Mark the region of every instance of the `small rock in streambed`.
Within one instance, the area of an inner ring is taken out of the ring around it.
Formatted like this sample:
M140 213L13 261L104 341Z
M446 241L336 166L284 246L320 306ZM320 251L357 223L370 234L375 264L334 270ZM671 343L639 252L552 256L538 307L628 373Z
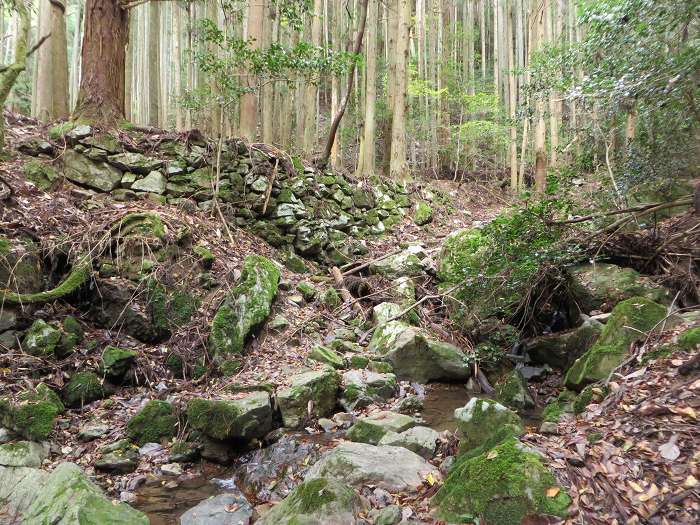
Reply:
M330 432L336 429L338 425L336 422L330 419L326 418L322 418L318 420L318 425L326 432Z
M253 515L253 508L242 494L235 492L236 493L222 494L205 500L200 503L183 514L180 519L180 525L218 525L243 524L249 523Z
M156 443L146 443L138 449L139 455L144 456L150 457L158 454L164 450L160 444Z
M100 459L95 462L95 469L110 472L126 473L133 472L138 466L138 452L133 449L128 449L126 450L119 450L104 454Z
M541 424L539 431L542 435L543 434L559 435L558 427L557 423L553 422L546 421Z
M101 424L88 424L82 427L81 426L78 434L78 438L82 441L87 442L92 441L105 435L109 432L110 428L108 426Z
M182 466L178 463L170 463L166 464L162 464L160 468L161 472L165 475L172 476L180 476L183 472Z

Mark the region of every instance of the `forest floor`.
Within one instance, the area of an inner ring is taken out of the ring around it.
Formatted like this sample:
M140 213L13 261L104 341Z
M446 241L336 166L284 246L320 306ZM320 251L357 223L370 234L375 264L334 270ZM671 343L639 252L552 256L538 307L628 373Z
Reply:
M667 524L695 523L700 513L697 491L700 442L697 429L700 406L700 380L677 372L692 357L687 353L654 360L642 368L631 364L619 371L610 384L612 394L601 405L591 404L583 415L562 420L555 435L538 434L536 427L529 427L525 440L542 452L575 502L569 524L587 523L616 524L652 523ZM164 365L169 343L186 345L203 336L203 322L216 306L217 296L201 306L202 315L187 326L180 338L163 345L146 345L109 330L86 325L86 336L98 349L109 344L137 349L141 356L138 361L138 386L122 387L109 403L97 403L84 410L69 410L61 416L51 439L53 464L71 460L85 469L114 497L133 501L133 493L168 457L165 449L141 458L137 471L126 475L105 474L93 469L99 448L124 436L126 423L147 399L159 398L174 401L219 393L232 385L242 386L265 383L281 387L294 371L309 367L308 353L318 341L318 331L307 330L311 324L328 333L342 326L348 303L334 310L318 302L300 305L294 298L297 283L308 278L283 269L282 286L270 318L282 313L290 323L284 332L264 329L252 342L242 368L234 377L204 377L198 380L174 380ZM276 250L244 229L222 230L219 219L208 212L183 210L145 200L122 203L105 198L90 201L96 205L84 207L85 195L81 189L67 186L46 194L24 180L22 166L26 159L20 156L0 164L0 179L11 191L12 206L3 206L0 232L22 229L43 241L63 237L79 239L104 229L116 215L132 211L157 211L167 223L189 225L216 255L216 270L222 275L238 272L245 256L252 253L276 257ZM425 180L416 185L415 192L430 192L442 197L433 201L434 221L420 228L407 217L384 236L367 240L369 252L363 259L370 261L410 242L420 242L429 253L438 251L443 238L456 230L488 222L512 202L506 193L493 183ZM0 354L0 393L15 393L42 381L59 390L70 372L93 366L100 355L82 345L76 352L39 377L35 373L36 359L13 351ZM433 524L427 502L436 487L427 487L418 497L399 500L417 518ZM220 469L197 463L189 465L178 479L180 483L221 473ZM446 321L432 322L430 311L421 316L443 340L464 343ZM81 313L67 304L45 305L36 316L49 318ZM108 425L108 432L88 443L79 439L79 430L87 423ZM24 139L45 131L27 122L9 129L10 140ZM393 282L380 278L371 280L372 302L380 303ZM315 283L320 287L333 285L327 271L310 263ZM428 275L418 286L418 297L435 292L435 284ZM550 383L535 385L542 406L553 391ZM157 476L155 483L175 490L178 482ZM414 391L415 386L402 382L402 394ZM669 431L674 432L672 442L658 440ZM317 426L307 429L312 435L322 432ZM330 446L333 440L318 443L318 448ZM693 461L673 463L680 456ZM664 334L667 340L674 336L673 331ZM450 440L445 437L444 448L450 447Z

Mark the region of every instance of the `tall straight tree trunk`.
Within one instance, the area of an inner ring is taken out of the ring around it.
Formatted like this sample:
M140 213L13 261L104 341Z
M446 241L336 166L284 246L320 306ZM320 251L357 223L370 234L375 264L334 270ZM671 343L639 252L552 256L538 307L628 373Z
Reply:
M467 50L466 57L468 64L466 79L467 77L467 93L471 96L475 95L475 34L474 25L475 21L474 16L474 0L467 0L466 7L467 16L466 20L467 42Z
M335 53L342 51L341 37L342 31L342 17L343 9L338 6L335 6L333 17L334 33L331 44ZM331 114L335 115L338 111L341 97L341 78L337 75L333 75L331 82ZM337 138L334 142L331 150L330 163L333 168L339 168L340 146L340 138Z
M240 133L243 138L249 141L254 141L256 136L258 107L257 106L257 95L254 91L242 95L240 102ZM250 2L248 18L248 39L252 41L252 47L260 50L262 42L263 19L265 8L263 0ZM252 90L255 88L257 82L256 78L249 74L247 77L247 87Z
M128 34L128 13L119 0L87 0L85 17L85 30L82 53L82 71L80 88L74 117L106 125L115 125L124 118L125 57Z
M366 51L365 100L364 124L361 156L363 160L359 176L368 177L375 175L375 162L376 150L375 146L376 136L375 106L376 102L376 80L377 58L377 35L378 3L370 1L368 8L367 24L365 38L367 42Z
M38 34L39 38L51 35L37 51L36 84L34 116L46 121L69 116L68 101L68 69L65 15L65 0L41 0L39 12L39 21Z
M273 117L274 113L274 85L270 82L265 82L262 88L262 141L269 144L273 143L274 131ZM270 5L264 5L263 22L262 43L263 49L269 49L273 40L273 23L274 7L270 2Z
M17 17L17 27L14 46L14 60L0 71L0 112L3 109L11 91L18 77L26 68L27 50L31 21L31 15L26 5L23 0L13 0L10 4L16 13ZM0 154L4 153L5 137L5 122L4 115L0 114Z
M304 118L303 141L303 153L308 157L312 157L316 143L317 127L317 108L318 86L312 82L307 82L304 93ZM323 10L322 0L314 0L313 13L311 24L311 43L315 46L320 46L321 42L321 21Z
M70 67L69 90L69 110L73 108L76 103L80 80L80 54L82 39L84 21L83 10L83 1L76 2L75 27L73 35L71 59L69 63Z
M399 20L398 11L401 0L392 0L386 4L387 6L386 10L387 16L386 32L387 74L387 105L388 111L383 133L384 139L384 163L387 175L390 174L392 154L393 126L392 122L394 114L396 86L397 80L397 53L396 55L397 44L398 24Z
M506 7L506 31L508 68L509 113L511 122L510 133L510 160L511 182L511 188L515 190L519 188L517 148L517 129L515 125L516 119L517 93L517 85L515 73L515 59L513 33L513 0L508 0Z
M493 72L494 94L499 97L500 87L500 75L499 46L499 13L500 11L499 6L500 0L493 0Z
M175 107L175 126L178 131L184 129L184 114L180 99L182 96L182 48L181 44L182 30L182 11L179 3L174 3L173 6L173 69L173 96Z
M544 115L544 107L545 103L542 97L538 96L536 104L536 111L537 123L535 133L535 187L538 192L544 192L546 187L546 170L547 166L546 143L546 125ZM540 4L539 9L535 9L533 22L536 28L535 47L538 51L544 45L545 33L546 13L549 8L549 4L548 0L543 0Z
M481 54L481 68L482 80L485 85L486 81L487 60L486 53L486 4L487 0L482 0L479 7L480 25L480 32Z
M398 13L396 40L396 75L392 127L392 132L390 166L390 178L397 180L406 180L410 174L406 156L407 152L406 143L406 106L408 71L408 58L410 34L411 12L411 4L409 0L398 0Z
M160 2L155 1L148 4L148 20L149 30L147 34L148 44L148 115L147 122L149 126L158 127L160 123L160 59L161 34L160 11L161 6Z
M550 143L550 156L549 165L554 168L558 166L559 132L559 125L561 110L557 92L552 88L549 98ZM547 17L546 22L546 39L548 44L554 44L560 37L554 22L556 19L559 26L560 13L554 14L552 11L557 9L558 2L555 0L549 5L546 13ZM556 74L561 74L558 70Z

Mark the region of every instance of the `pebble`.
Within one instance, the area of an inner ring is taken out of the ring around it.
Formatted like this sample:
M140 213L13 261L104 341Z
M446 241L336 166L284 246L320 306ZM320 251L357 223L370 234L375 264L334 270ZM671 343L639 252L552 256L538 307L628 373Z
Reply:
M182 466L178 463L169 463L163 465L160 467L161 471L164 475L175 476L179 476L183 473Z
M138 449L141 456L153 456L161 452L163 448L160 444L156 443L147 443Z

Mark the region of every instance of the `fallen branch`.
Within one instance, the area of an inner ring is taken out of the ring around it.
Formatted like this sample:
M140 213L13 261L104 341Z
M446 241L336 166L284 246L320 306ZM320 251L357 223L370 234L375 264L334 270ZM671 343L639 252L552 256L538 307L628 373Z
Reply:
M350 275L358 272L368 267L372 264L380 261L397 254L402 251L399 249L385 254L381 256L371 260L365 262L351 269L347 270L346 269L351 267L355 262L346 265L341 267L341 269L346 270L341 274L344 276Z
M562 221L554 221L548 222L548 224L555 225L560 225L580 223L600 218L634 212L638 212L643 211L669 203L649 203L626 208L624 209L599 213ZM684 197L683 199L690 198L688 197Z

